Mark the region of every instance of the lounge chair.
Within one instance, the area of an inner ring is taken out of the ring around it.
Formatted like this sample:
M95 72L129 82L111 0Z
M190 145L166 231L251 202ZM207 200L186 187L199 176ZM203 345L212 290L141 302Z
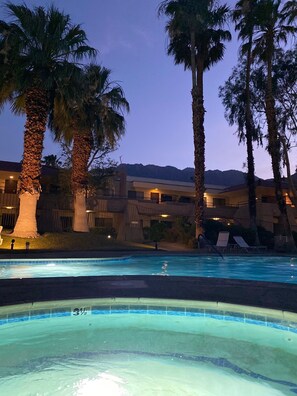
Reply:
M2 245L3 241L3 239L1 237L1 233L3 229L3 226L0 226L0 247Z
M247 252L252 251L256 251L265 250L268 248L265 246L252 246L248 245L246 241L240 236L233 236L233 238L237 245L242 249Z
M227 248L228 244L229 236L229 232L227 231L221 231L220 233L219 231L217 242L215 246L217 249L225 251L224 250Z

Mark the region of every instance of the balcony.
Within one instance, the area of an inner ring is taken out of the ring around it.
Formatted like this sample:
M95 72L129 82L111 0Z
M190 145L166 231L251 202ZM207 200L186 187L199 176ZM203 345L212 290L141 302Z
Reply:
M3 209L3 208L10 209L15 208L19 206L19 199L17 194L13 194L3 193L1 194L0 195L0 208Z
M233 218L235 214L238 209L238 206L214 206L212 207L206 207L205 210L205 217L208 218Z

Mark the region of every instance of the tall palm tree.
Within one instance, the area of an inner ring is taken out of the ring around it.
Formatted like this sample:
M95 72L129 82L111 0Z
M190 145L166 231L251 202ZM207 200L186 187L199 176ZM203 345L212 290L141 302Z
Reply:
M280 169L281 159L281 144L277 120L273 84L273 61L276 55L277 49L282 43L286 44L288 35L296 34L297 30L291 23L292 21L288 6L281 8L281 0L259 0L257 7L257 11L253 43L253 54L261 60L266 66L266 81L265 104L265 109L268 131L268 151L271 157L275 186L275 192L280 214L280 224L281 228L280 232L288 237L290 245L294 246L290 224L288 218L285 200L283 194L281 182L281 173Z
M74 209L73 230L80 232L89 232L86 211L86 194L88 183L88 168L91 152L94 147L97 148L107 142L112 148L125 131L125 120L123 114L129 111L129 105L119 84L113 83L110 79L110 70L104 67L97 65L90 65L82 70L79 76L76 80L76 84L67 85L60 91L60 95L57 99L51 119L51 126L56 135L57 140L73 141L72 156L72 173L71 178L74 203Z
M245 93L244 97L245 109L245 133L244 140L246 141L247 153L247 181L249 202L250 228L255 232L255 241L256 245L260 245L257 227L257 214L255 180L255 169L253 147L253 140L258 140L251 109L250 86L252 58L252 52L253 36L255 21L255 16L257 4L257 0L239 0L236 4L233 13L233 19L235 23L235 29L239 32L238 37L242 40L241 49L242 55L245 56L245 67L246 71L245 76Z
M24 150L21 173L19 178L18 189L20 200L19 215L12 235L22 237L37 237L36 208L41 190L40 182L41 162L44 136L50 107L61 78L66 75L71 78L70 72L71 64L86 57L95 55L96 51L87 45L86 35L79 25L72 25L69 16L60 12L53 5L47 9L43 7L36 7L31 10L25 5L14 5L8 2L7 7L12 22L0 21L0 103L13 102L12 109L16 112L24 112L26 116L24 139Z
M205 110L204 105L203 79L204 71L208 69L223 58L225 47L223 42L231 40L231 35L229 31L222 29L228 17L229 10L226 5L218 6L215 1L207 0L164 0L159 7L159 14L164 14L170 18L166 27L170 41L168 47L168 54L173 55L176 64L184 64L185 69L190 69L192 74L192 116L194 143L195 193L195 212L196 238L203 233L204 207L204 196L205 188L204 183L205 161L205 142L204 119Z

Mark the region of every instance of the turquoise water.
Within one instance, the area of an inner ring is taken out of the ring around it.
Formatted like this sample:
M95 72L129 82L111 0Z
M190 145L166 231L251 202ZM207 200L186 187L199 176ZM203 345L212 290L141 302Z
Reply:
M236 317L228 321L223 318L181 316L177 314L169 315L161 312L157 315L151 315L142 311L137 313L92 314L87 308L84 314L75 316L75 310L71 312L64 311L61 317L46 317L39 309L39 320L20 321L7 323L0 326L0 394L21 396L44 395L55 395L68 396L73 395L138 396L292 396L297 394L297 333L264 326L236 322Z
M118 275L149 275L182 276L210 277L255 280L291 283L297 283L297 257L245 256L228 256L223 259L217 256L180 255L154 256L146 255L144 256L134 256L121 258L101 259L58 259L36 260L0 260L0 278L6 279L15 278L63 277L68 276L95 276Z

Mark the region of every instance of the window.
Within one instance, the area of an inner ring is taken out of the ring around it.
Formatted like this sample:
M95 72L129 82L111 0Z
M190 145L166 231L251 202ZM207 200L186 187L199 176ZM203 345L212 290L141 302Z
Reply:
M171 202L172 200L172 196L170 195L165 194L161 194L161 202Z
M136 199L136 191L130 190L128 190L128 198L131 199Z
M185 196L181 196L179 199L179 202L182 203L192 203L193 201L194 200L190 197Z
M17 182L16 180L8 179L6 180L5 181L5 191L3 192L10 194L16 194L17 190Z
M128 190L128 198L131 199L144 199L144 192L140 191Z

